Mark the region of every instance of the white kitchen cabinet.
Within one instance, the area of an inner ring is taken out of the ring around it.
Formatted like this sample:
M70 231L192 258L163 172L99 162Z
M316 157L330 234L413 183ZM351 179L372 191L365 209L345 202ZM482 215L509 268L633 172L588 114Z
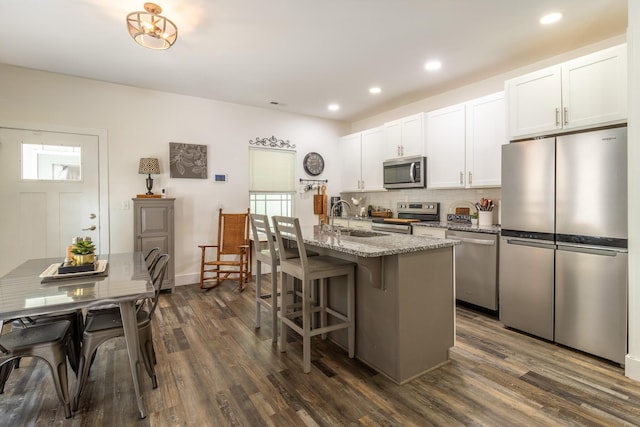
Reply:
M383 190L383 172L384 150L384 127L376 127L362 132L361 147L362 145L361 180L361 190L366 191L378 191Z
M506 135L506 111L504 91L470 101L466 103L466 186L471 188L478 187L497 187L501 185L501 146L509 142Z
M384 124L385 147L385 153L384 158L390 158L410 156L419 156L423 155L424 138L424 113L419 113L389 122Z
M446 235L447 228L432 227L418 226L413 226L412 230L413 235L431 238L438 238L445 239Z
M370 230L372 229L372 225L371 221L367 220L363 220L351 219L336 217L334 220L334 225L347 228L357 229Z
M506 81L505 86L507 95L509 134L511 140L563 131L578 130L598 126L624 122L627 118L627 51L626 44L613 47Z
M458 104L453 106L432 111L427 113L427 136L426 140L427 154L427 160L428 188L465 188L465 104Z
M362 134L360 132L348 135L341 138L339 148L341 163L341 192L354 191L359 191L361 183L361 142Z
M460 188L493 187L501 185L501 145L508 142L505 133L505 116L504 93L500 92L427 113L427 137L426 141L428 184L428 188Z
M351 225L350 223L351 221L345 218L341 218L337 217L334 220L333 225L335 226L346 227L350 227Z
M384 131L383 127L378 127L342 137L340 142L341 166L341 191L345 192L350 191L379 191L383 190L383 175Z

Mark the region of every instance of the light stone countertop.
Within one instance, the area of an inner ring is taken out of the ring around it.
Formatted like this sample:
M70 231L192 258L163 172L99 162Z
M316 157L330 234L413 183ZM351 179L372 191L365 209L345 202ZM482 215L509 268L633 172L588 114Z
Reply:
M441 248L450 247L459 244L459 240L429 238L404 234L390 233L384 233L380 236L366 237L356 237L343 235L339 237L327 232L319 232L318 227L315 226L311 227L304 227L302 230L304 242L309 245L333 250L362 257L378 257L406 253L424 251Z
M451 230L483 233L490 234L500 234L501 228L499 225L482 226L463 223L458 223L442 221L440 222L429 222L413 223L412 226L415 227L420 227L443 228Z
M462 223L449 222L445 221L441 221L439 222L424 222L412 223L412 227L415 227L445 228L450 230L474 232L492 234L500 234L501 228L499 225L482 226ZM372 222L372 218L366 217L336 217L354 222L356 221Z

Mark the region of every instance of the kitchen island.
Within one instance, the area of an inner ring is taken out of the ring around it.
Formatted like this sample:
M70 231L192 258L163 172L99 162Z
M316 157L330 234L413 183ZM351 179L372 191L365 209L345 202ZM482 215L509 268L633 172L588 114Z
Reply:
M401 384L449 361L448 351L455 343L454 249L456 241L444 239L431 239L406 235L369 232L338 236L332 233L320 232L317 226L303 229L304 244L315 252L351 261L356 263L356 357L379 372L396 382ZM346 307L343 292L337 292L329 297L330 304L341 310ZM329 336L346 349L346 331L336 331Z

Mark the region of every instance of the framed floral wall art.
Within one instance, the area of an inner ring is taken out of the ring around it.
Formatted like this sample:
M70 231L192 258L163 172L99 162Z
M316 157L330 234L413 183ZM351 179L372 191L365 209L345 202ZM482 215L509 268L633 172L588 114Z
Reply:
M186 178L207 179L207 145L202 145L170 142L170 178Z

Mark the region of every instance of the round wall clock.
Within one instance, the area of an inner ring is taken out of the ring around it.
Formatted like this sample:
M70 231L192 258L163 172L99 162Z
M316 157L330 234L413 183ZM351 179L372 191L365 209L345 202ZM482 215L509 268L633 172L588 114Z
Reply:
M315 152L309 152L304 158L303 163L303 167L306 173L312 176L316 176L320 175L323 171L325 166L323 157L319 153Z

